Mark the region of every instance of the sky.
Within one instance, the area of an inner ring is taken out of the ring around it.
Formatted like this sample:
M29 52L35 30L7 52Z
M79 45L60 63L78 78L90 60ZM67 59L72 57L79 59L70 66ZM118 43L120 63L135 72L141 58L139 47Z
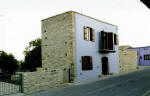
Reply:
M0 0L0 50L4 50L5 52L14 54L17 59L21 60L24 58L23 51L30 41L39 37L41 37L41 20L70 10L78 12L95 18L104 21L118 26L119 40L120 45L129 45L133 47L150 46L150 11L144 4L139 1L141 0Z

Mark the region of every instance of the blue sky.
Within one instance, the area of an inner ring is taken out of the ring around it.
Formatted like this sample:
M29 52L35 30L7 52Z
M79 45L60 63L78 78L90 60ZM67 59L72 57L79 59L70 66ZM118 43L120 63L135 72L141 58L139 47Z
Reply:
M150 46L150 29L149 24L150 26L150 11L144 4L139 1L141 0L0 0L0 50L3 50L7 52L12 53L16 56L17 59L23 59L23 51L28 44L28 42L41 36L41 20L48 17L61 13L72 10L74 11L81 12L86 15L117 25L119 28L118 32L119 32L120 45L130 45L134 47L141 46Z

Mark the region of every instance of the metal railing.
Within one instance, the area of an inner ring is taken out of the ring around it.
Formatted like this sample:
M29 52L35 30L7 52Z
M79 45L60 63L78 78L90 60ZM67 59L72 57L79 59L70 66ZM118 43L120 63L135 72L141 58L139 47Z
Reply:
M0 74L0 96L11 94L20 93L22 93L22 74Z

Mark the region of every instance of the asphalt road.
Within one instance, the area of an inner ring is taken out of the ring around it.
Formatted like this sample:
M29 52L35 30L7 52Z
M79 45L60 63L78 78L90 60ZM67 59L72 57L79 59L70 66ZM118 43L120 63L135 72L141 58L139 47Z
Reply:
M134 72L128 74L115 77L107 79L94 82L86 84L78 85L65 88L59 88L54 90L46 91L38 93L35 93L27 96L147 96L149 95L146 95L150 93L150 68L148 68L143 70Z

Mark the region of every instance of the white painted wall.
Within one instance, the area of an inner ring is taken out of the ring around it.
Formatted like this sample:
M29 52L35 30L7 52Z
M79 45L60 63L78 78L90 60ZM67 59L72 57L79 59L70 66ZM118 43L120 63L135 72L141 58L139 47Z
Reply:
M85 80L88 80L94 78L98 78L102 71L101 68L101 58L104 56L108 57L109 67L109 71L111 72L118 73L119 71L119 61L118 50L118 46L115 46L116 53L99 53L99 39L100 39L99 35L102 30L107 31L105 32L110 32L117 33L117 27L109 24L104 23L94 19L88 17L77 13L75 13L75 30L76 48L76 57L77 77L77 81L75 82L81 82ZM82 61L81 63L82 58L81 57L83 56L92 56L93 58L93 70L86 71L82 71ZM84 26L88 26L94 29L95 31L95 42L87 41L84 40L84 35L83 28Z

